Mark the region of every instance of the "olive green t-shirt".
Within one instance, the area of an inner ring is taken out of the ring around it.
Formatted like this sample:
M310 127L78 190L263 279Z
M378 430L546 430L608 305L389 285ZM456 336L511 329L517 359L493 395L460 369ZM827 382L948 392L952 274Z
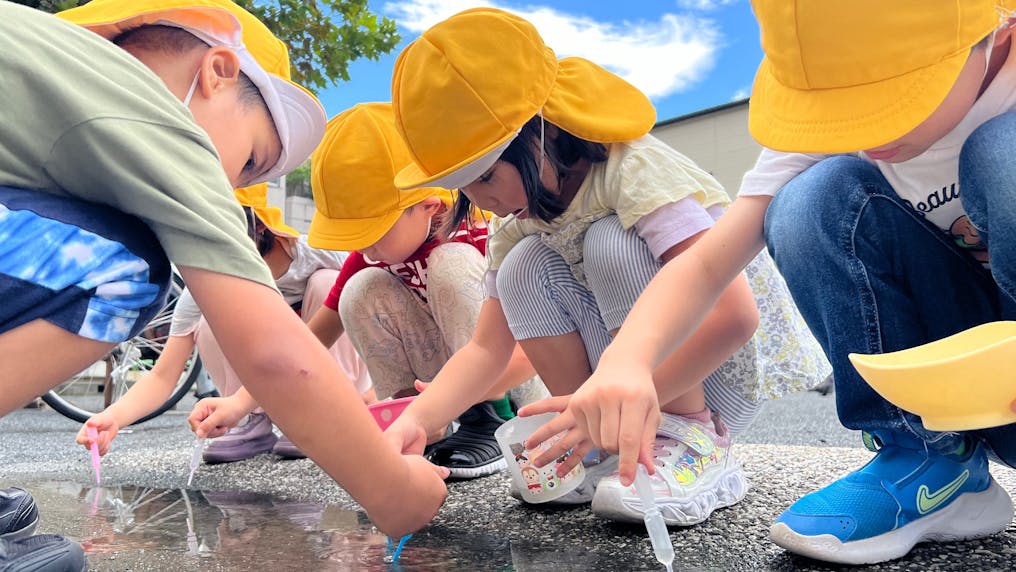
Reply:
M275 288L272 277L247 235L245 219L209 137L160 78L137 59L97 34L33 9L0 0L0 185L68 196L109 206L142 219L150 226L172 262L257 281Z

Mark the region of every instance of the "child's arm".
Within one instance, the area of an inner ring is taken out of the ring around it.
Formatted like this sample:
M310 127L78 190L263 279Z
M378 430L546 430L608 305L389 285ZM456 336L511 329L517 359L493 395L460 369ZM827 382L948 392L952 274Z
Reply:
M695 371L696 364L704 363L701 356L725 352L729 355L744 343L739 307L751 293L743 279L735 281L743 269L763 247L763 221L771 196L739 197L727 212L686 251L663 266L639 298L613 341L604 352L594 373L569 400L557 399L523 408L522 414L564 409L565 413L542 427L530 438L530 443L537 443L563 430L575 427L576 431L560 441L556 447L567 448L582 441L587 434L597 446L610 445L620 453L619 470L623 484L634 480L636 461L651 464L651 446L659 420L659 403L667 403L683 391L681 384L668 383L661 393L654 385L654 376L673 369L677 360L682 362L684 376L701 380L710 372ZM722 301L718 311L712 312L718 301Z
M517 343L504 373L482 398L484 401L500 399L505 393L536 375L536 371L520 346ZM431 383L417 380L415 384L416 389L421 392L429 387Z
M333 346L339 338L344 332L344 328L340 316L337 312L322 304L314 314L309 322L307 322L307 326L322 344L325 348Z
M499 378L503 378L516 346L499 300L495 298L488 298L482 305L475 330L469 342L459 350L447 361L426 391L416 398L385 432L391 443L404 452L421 453L426 443L426 436L445 426L473 404L484 399Z
M379 529L390 536L399 537L426 525L441 506L447 493L442 478L448 471L434 466L418 456L401 456L388 445L352 384L345 377L339 366L277 292L259 283L192 267L181 266L180 271L214 332L227 360L232 364L245 387L286 435L345 489L364 507Z
M189 334L182 336L172 336L168 338L162 353L151 370L133 385L126 394L103 411L89 418L77 433L76 442L89 449L92 440L87 436L86 427L94 427L98 434L99 455L105 455L119 430L160 407L172 393L185 369L186 363L194 348L194 337Z

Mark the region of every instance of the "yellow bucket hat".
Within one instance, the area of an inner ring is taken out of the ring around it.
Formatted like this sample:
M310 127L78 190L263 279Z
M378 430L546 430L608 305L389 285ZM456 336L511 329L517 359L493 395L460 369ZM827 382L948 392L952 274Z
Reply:
M291 171L305 161L321 139L326 119L323 107L310 92L290 80L288 49L262 22L230 0L93 0L84 5L57 13L59 17L111 39L128 30L145 25L165 25L183 28L212 46L221 45L232 49L238 56L242 70L258 88L267 105L282 144L282 151L278 162L261 177L260 181L271 180Z
M755 78L749 110L750 133L761 145L781 151L827 153L850 152L874 148L902 137L930 116L953 86L973 46L1001 24L1001 15L1013 11L1015 0L959 0L931 3L926 0L853 0L835 3L803 0L751 0L761 29L761 41L765 55Z
M297 239L300 235L299 231L285 223L281 209L267 205L267 183L261 183L256 185L234 189L235 197L241 205L252 208L255 214L274 234L291 236Z
M573 57L559 60L530 22L507 12L488 8L466 10L430 28L403 50L396 62L392 84L395 119L414 161L396 175L395 184L404 190L425 185L456 189L474 181L495 163L527 121L540 113L549 122L580 138L602 143L633 140L649 132L656 119L655 109L647 97L628 82L588 60Z
M413 161L396 127L391 103L365 103L354 106L328 121L323 141L311 158L311 183L316 208L308 235L308 242L312 247L336 250L357 250L375 243L390 230L405 209L432 196L437 196L447 204L452 202L452 192L442 188L426 187L401 192L393 183L394 174Z

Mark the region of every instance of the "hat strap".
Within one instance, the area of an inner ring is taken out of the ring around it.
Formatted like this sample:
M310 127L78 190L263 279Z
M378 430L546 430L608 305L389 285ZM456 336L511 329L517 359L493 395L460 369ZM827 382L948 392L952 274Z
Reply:
M543 172L546 154L545 147L545 121L542 112L542 107L538 114L540 118L540 155L538 169L538 174L542 185Z
M200 65L193 79L188 91L183 100L183 105L188 108L191 100L195 92L198 82L200 76L201 70Z

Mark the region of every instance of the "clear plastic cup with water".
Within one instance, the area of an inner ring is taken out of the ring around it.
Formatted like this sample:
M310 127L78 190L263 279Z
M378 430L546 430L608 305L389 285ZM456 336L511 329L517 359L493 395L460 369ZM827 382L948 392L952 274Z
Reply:
M563 436L564 432L555 435L532 450L526 448L524 443L535 430L554 418L559 413L547 413L527 417L517 417L505 423L495 431L495 437L506 459L510 475L525 501L531 503L544 503L558 498L575 489L584 479L585 471L581 462L564 476L557 476L558 467L566 458L566 454L543 467L537 467L533 461L553 445Z

